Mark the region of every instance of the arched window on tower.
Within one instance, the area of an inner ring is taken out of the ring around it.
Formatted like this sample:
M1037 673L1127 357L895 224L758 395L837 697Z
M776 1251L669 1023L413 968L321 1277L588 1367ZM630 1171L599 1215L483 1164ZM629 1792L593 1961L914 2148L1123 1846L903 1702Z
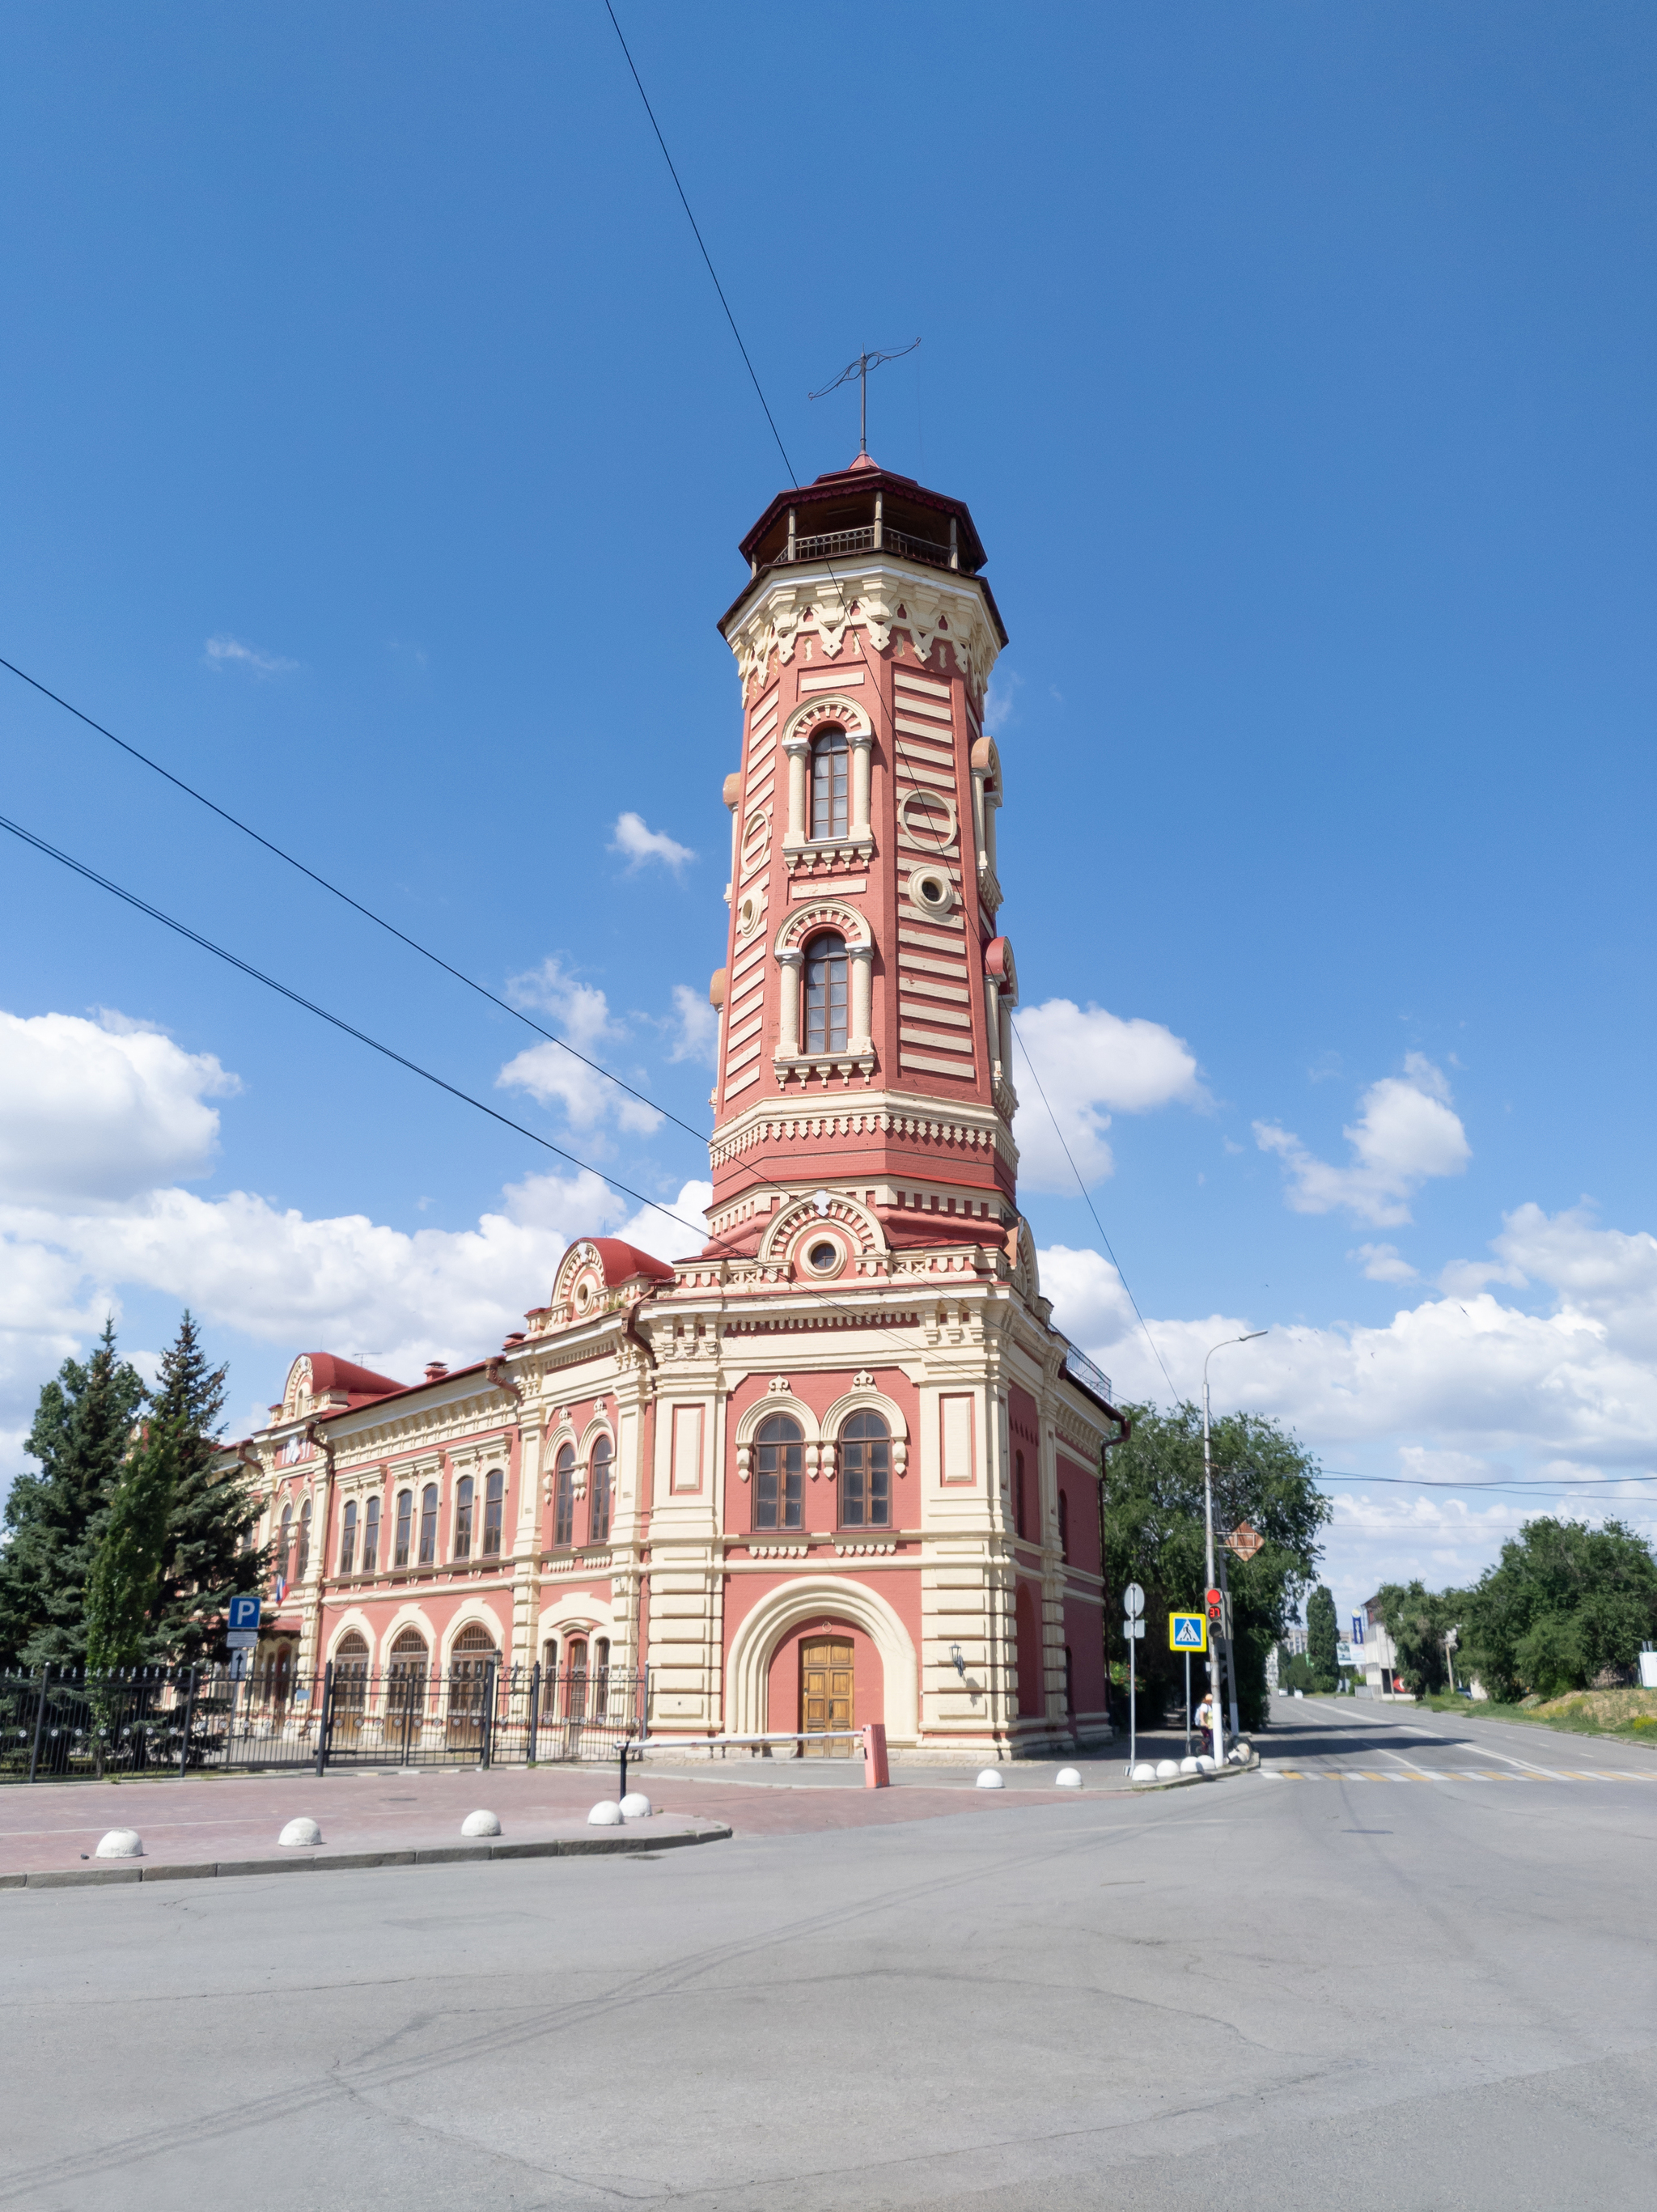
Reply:
M568 1443L559 1451L555 1459L552 1542L554 1548L571 1547L574 1541L574 1449Z
M847 834L849 821L848 781L849 750L846 732L832 726L817 733L811 744L811 836L814 840L843 839Z
M754 1462L754 1526L757 1528L800 1528L803 1525L803 1434L798 1424L788 1416L774 1415L762 1423L756 1433Z
M888 1425L880 1414L868 1411L852 1416L841 1432L839 1477L841 1525L847 1528L886 1527L890 1524L890 1447Z
M589 1476L590 1517L589 1540L596 1545L610 1541L612 1495L612 1446L608 1437L600 1436L594 1443L591 1456Z
M839 935L826 932L810 939L804 954L805 1050L808 1054L841 1053L847 1048L848 1006L848 960L845 940Z

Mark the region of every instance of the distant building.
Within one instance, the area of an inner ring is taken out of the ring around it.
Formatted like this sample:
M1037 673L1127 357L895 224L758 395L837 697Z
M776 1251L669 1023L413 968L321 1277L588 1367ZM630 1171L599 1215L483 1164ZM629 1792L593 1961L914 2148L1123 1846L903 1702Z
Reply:
M1381 1695L1403 1692L1405 1686L1397 1671L1397 1650L1381 1618L1379 1595L1366 1601L1360 1614L1354 1616L1354 1662L1370 1691ZM1362 1631L1361 1642L1356 1632Z
M1284 1646L1290 1656L1304 1656L1308 1647L1308 1632L1304 1626L1296 1625L1289 1629L1283 1639Z

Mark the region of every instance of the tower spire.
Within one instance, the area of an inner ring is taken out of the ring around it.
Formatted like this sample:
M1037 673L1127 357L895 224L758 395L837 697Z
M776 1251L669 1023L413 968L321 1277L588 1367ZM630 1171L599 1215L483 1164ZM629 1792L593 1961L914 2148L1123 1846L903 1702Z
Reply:
M867 456L867 376L870 370L887 362L903 357L915 349L921 342L918 336L907 348L874 352L862 351L830 385L807 396L812 401L826 397L855 377L860 383L860 429L859 458Z

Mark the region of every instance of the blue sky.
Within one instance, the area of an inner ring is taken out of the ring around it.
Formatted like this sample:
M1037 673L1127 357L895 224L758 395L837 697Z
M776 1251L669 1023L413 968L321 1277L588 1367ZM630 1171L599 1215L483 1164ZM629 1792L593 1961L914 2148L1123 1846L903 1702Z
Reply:
M1657 1400L1649 971L1655 21L1644 6L903 7L869 35L762 8L617 4L795 467L841 466L856 448L855 397L806 402L861 345L923 344L871 386L876 456L971 501L1012 641L993 692L1008 787L1001 846L1029 1041L1177 1390L1194 1389L1206 1344L1248 1326L1272 1335L1215 1364L1223 1395L1286 1419L1348 1483L1328 1561L1344 1611L1385 1574L1471 1575L1526 1507L1582 1496L1646 1525ZM723 950L721 778L736 760L736 678L713 623L742 581L734 544L785 476L599 0L563 6L8 9L1 109L0 651L507 997L515 992L694 1127L707 1120L701 995ZM231 1364L238 1419L273 1395L298 1348L399 1359L475 1353L544 1290L561 1238L634 1210L19 848L8 850L0 1114L0 1422L10 1468L39 1384L113 1299L130 1347L156 1350L188 1297ZM613 1176L671 1205L704 1170L692 1139L501 1077L534 1036L439 975L0 672L10 815ZM1062 1321L1131 1391L1168 1395L1086 1212L1025 1115L1026 1193ZM624 814L693 858L626 849Z

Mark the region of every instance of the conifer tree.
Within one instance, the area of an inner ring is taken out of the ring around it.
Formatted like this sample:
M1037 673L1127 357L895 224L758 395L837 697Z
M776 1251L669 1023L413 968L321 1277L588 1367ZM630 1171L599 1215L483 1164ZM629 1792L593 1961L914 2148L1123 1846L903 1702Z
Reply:
M176 1460L159 1587L152 1609L145 1656L175 1664L203 1663L225 1657L225 1618L230 1595L259 1591L267 1572L264 1551L242 1548L258 1508L240 1466L216 1472L228 1368L209 1368L192 1314L185 1310L175 1342L163 1356L154 1401L155 1421L173 1437Z
M1332 1592L1320 1584L1307 1601L1306 1613L1308 1641L1306 1656L1319 1691L1326 1692L1337 1689L1339 1680L1337 1617Z
M112 1317L88 1361L68 1360L41 1393L27 1446L40 1469L17 1476L6 1502L8 1541L0 1552L0 1658L28 1668L83 1666L86 1656L84 1612L88 1577L145 1391L140 1376L117 1354Z
M88 1672L108 1672L134 1667L145 1657L185 1438L176 1421L149 1421L130 1450L116 1483L88 1579L85 1616Z

